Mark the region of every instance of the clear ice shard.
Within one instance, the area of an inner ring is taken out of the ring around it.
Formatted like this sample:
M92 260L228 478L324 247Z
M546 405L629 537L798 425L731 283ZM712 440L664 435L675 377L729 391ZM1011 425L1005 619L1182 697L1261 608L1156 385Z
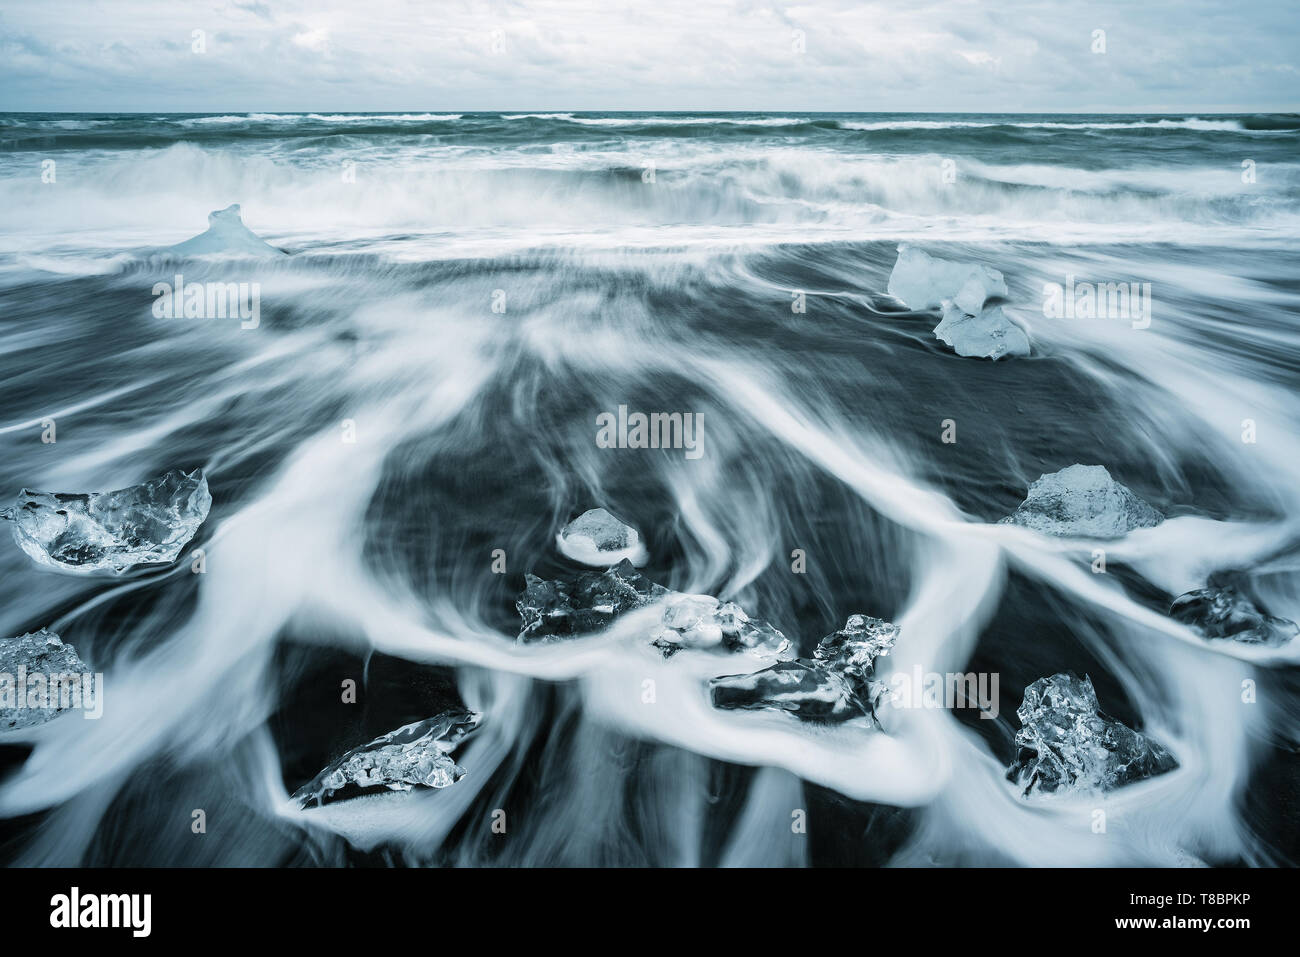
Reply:
M1026 499L1011 516L1001 519L999 523L1020 525L1048 535L1105 539L1121 537L1131 530L1159 525L1165 517L1122 484L1114 481L1104 467L1075 464L1052 474L1044 474L1030 486Z
M293 800L301 807L315 806L380 790L409 791L416 787L445 788L460 780L467 772L449 756L466 736L477 728L480 714L459 709L453 709L394 730L346 753L293 794Z
M1238 572L1221 572L1210 576L1205 587L1181 595L1171 605L1170 616L1192 627L1207 639L1227 639L1239 642L1277 647L1287 644L1300 633L1300 629L1294 621L1270 615L1260 608L1251 594L1246 576Z
M822 639L813 656L826 667L843 674L860 683L865 683L872 679L876 658L890 653L900 633L899 627L891 622L860 614L849 616L844 627Z
M766 621L751 618L734 602L722 602L712 596L674 593L665 600L660 629L655 633L652 643L668 657L680 650L689 648L704 649L718 648L730 651L748 651L761 657L780 658L788 656L791 644L780 631Z
M781 661L770 667L752 673L720 676L709 681L712 704L719 709L782 710L808 720L840 721L858 717L873 717L880 700L887 690L884 684L874 680L874 662L880 656L889 654L899 634L898 626L880 619L856 613L849 617L844 627L822 639L812 658Z
M1030 342L1024 329L1007 317L1000 305L979 309L977 314L971 314L952 302L945 302L942 321L934 328L934 336L953 348L957 355L964 357L986 358L996 360L1005 356L1025 356L1031 353Z
M643 565L648 559L647 552L636 529L622 522L603 508L595 508L585 512L566 525L557 536L557 547L562 554L582 564L598 567L609 567L627 559L635 566Z
M871 715L871 708L858 695L853 685L845 676L806 659L777 662L768 668L753 673L722 676L710 680L711 701L719 709L783 710L805 719L833 721Z
M239 204L232 204L226 208L211 212L208 217L209 228L204 232L190 239L166 248L165 252L182 256L213 255L268 257L280 257L288 254L264 241L244 225Z
M46 628L36 632L0 641L0 731L32 727L46 722L75 707L87 706L85 676L90 675L90 669L79 657L74 647L63 642L58 635ZM43 684L48 696L38 694L32 699L32 680L36 675ZM102 690L97 677L92 679L91 694L98 695Z
M936 258L908 244L901 244L887 287L888 294L906 304L910 309L919 311L940 308L946 300L953 300L965 314L979 314L987 300L994 297L1004 297L1009 293L1001 272L981 264L955 262Z
M1035 681L1025 689L1023 702L1016 712L1022 725L1014 738L1019 752L1007 775L1022 790L1022 797L1042 793L1098 793L1175 769L1178 764L1164 746L1101 712L1092 683L1086 675L1082 680L1072 674L1058 674Z
M0 514L13 523L14 540L38 565L69 574L120 573L136 565L166 564L174 561L207 517L213 500L201 468L188 473L173 469L157 479L123 489L99 493L48 493L22 489L14 505Z
M676 592L648 580L626 559L601 573L584 572L566 580L546 581L530 574L525 576L526 587L515 603L524 623L517 640L526 643L546 643L601 631L622 613L656 602L662 602L660 622L647 637L667 657L685 648L751 652L761 657L778 658L788 653L789 642L780 631L765 621L750 618L737 604L707 595L692 595Z
M549 642L603 630L620 614L671 594L669 590L641 576L629 561L625 560L603 572L583 572L568 580L545 581L531 574L525 575L526 587L515 603L524 623L517 640L524 643Z

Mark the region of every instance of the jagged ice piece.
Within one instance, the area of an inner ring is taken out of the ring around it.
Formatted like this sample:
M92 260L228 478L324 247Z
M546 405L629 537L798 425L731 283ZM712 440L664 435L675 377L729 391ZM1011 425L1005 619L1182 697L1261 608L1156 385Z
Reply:
M39 631L0 641L0 731L31 727L47 722L73 708L82 706L85 687L83 676L90 674L90 668L80 658L74 647L63 642L58 635L46 628ZM32 689L28 681L32 676L40 676L49 697L37 696L35 708L29 694ZM97 695L103 693L96 680L91 692Z
M939 308L945 300L957 299L960 309L968 313L978 313L990 297L1006 297L1008 290L1001 272L981 264L955 262L936 258L909 244L901 244L887 287L888 294L905 303L909 308L917 311Z
M443 788L452 785L468 773L449 756L463 739L477 727L480 717L477 713L454 709L390 732L346 753L292 795L299 807L316 806L351 795L335 796L345 790L364 794L368 788L407 792L416 787Z
M173 469L157 479L123 489L99 493L55 493L21 490L15 505L0 514L13 522L14 540L38 565L70 574L120 573L136 565L172 563L206 518L213 502L201 469L188 473Z
M1022 789L1022 796L1041 793L1099 793L1174 769L1178 763L1163 745L1100 712L1093 684L1086 675L1082 680L1071 674L1059 674L1037 680L1026 688L1023 701L1017 711L1022 727L1014 736L1019 754L1006 775Z
M1270 615L1261 610L1244 588L1244 581L1234 573L1211 575L1206 587L1180 595L1171 605L1170 616L1194 628L1208 639L1229 639L1237 642L1278 647L1286 644L1300 633L1300 629L1294 621Z
M1075 464L1054 473L1043 475L1030 486L1026 499L1012 515L999 521L1004 524L1015 524L1054 536L1097 538L1117 538L1136 528L1153 527L1163 521L1165 516L1120 483L1114 481L1104 467Z
M950 301L944 305L942 321L933 329L935 336L948 345L960 356L992 359L996 360L1008 355L1029 356L1031 349L1029 339L1023 328L1007 317L1001 306L991 306L971 315Z
M585 512L565 526L557 536L557 547L563 555L583 564L600 567L609 567L627 559L635 566L643 565L649 557L636 529L620 521L602 507Z

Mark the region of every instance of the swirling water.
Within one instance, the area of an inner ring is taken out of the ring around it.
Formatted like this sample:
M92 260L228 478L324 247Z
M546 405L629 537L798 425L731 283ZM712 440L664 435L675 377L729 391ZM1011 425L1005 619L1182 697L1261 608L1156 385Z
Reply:
M1224 567L1263 571L1273 613L1300 618L1297 398L1299 343L1300 117L420 113L0 116L0 491L117 489L173 468L205 468L215 504L198 542L206 562L104 581L40 573L17 548L0 549L0 635L52 627L107 679L102 719L63 718L15 737L0 795L7 860L24 863L972 864L1276 863L1294 858L1296 651L1205 642L1164 615L1170 600ZM901 624L892 669L998 674L998 717L928 707L891 711L880 731L710 710L702 679L729 669L682 655L665 662L625 632L537 648L513 644L523 573L555 574L554 533L569 517L600 504L640 527L652 555L645 574L670 587L733 598L809 648L856 611ZM1004 777L1023 687L1066 669L1091 675L1106 710L1166 743L1179 769L1110 794L1028 803ZM345 750L428 713L451 694L486 717L456 758L469 773L453 787L299 813L287 795ZM932 337L936 318L905 311L884 292L900 241L1002 270L1034 355L995 363L958 358ZM1093 574L1093 551L992 523L1013 510L1034 478L1076 462L1101 465L1169 517L1156 530L1106 545L1107 574ZM618 407L702 415L707 452L600 448L595 417ZM1042 287L1067 280L1151 283L1151 323L1045 317ZM180 272L189 281L257 283L261 320L158 318L154 288ZM202 231L207 213L236 201L253 231L293 255L278 260L171 259L157 250Z

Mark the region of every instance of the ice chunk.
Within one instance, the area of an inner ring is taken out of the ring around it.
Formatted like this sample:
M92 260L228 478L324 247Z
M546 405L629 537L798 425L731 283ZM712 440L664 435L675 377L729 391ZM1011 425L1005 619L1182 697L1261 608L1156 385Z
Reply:
M525 576L526 588L515 603L524 623L518 638L520 642L552 642L605 629L618 615L657 601L664 602L659 624L647 637L667 656L686 648L752 652L761 657L779 657L787 653L790 644L780 631L766 622L751 618L733 602L722 602L713 596L682 594L647 580L626 559L602 573L584 572L568 580L546 581L530 574Z
M854 686L846 677L805 658L782 662L753 673L721 676L711 679L710 690L713 706L721 709L784 710L805 719L842 720L871 715L871 709L858 695Z
M1234 572L1212 574L1205 588L1192 591L1178 597L1171 606L1169 614L1177 620L1193 627L1208 639L1230 639L1238 642L1280 647L1295 638L1300 629L1294 621L1273 616L1261 610L1248 592L1248 584L1244 575Z
M582 564L600 567L609 567L627 559L635 566L644 565L648 557L637 530L623 523L602 507L585 512L565 526L557 536L557 547L562 554Z
M21 490L14 505L0 514L13 522L14 541L39 565L70 574L120 573L133 566L173 562L207 517L212 501L207 481L200 468L188 473L173 469L157 479L115 491L96 493L55 493Z
M519 642L550 642L567 637L600 631L622 613L669 595L669 590L642 577L628 560L624 560L602 573L584 572L569 580L545 581L531 574L525 575L526 589L515 602L523 621L523 627L518 636Z
M813 658L784 661L754 673L720 676L711 680L710 690L713 706L725 709L781 709L803 718L821 720L845 720L863 716L872 717L879 702L888 689L883 683L873 680L875 658L890 653L899 634L898 626L877 618L856 614L849 617L844 627L822 639Z
M652 642L667 657L684 648L708 649L719 648L731 651L747 651L762 657L777 658L784 657L789 653L790 643L780 631L767 622L751 618L734 602L721 602L712 596L674 593L666 598L660 628Z
M942 321L934 329L935 336L952 347L959 356L995 359L1010 355L1030 355L1029 337L1022 328L1006 316L1001 306L991 306L973 315L948 301L944 306Z
M98 695L103 692L93 676L88 690L85 677L91 672L72 646L64 643L57 634L45 629L0 642L0 730L13 730L42 724L73 708L90 706L86 693ZM44 685L45 695L33 684L33 679Z
M814 653L815 658L831 669L843 674L860 683L868 682L873 674L873 667L876 657L890 654L901 629L896 625L881 619L855 613L849 617L844 627L822 639Z
M1014 738L1019 752L1007 776L1022 789L1022 795L1057 792L1097 793L1174 769L1178 763L1162 745L1101 712L1092 683L1086 675L1082 680L1072 674L1058 674L1035 681L1026 688L1021 706L1016 710L1022 726Z
M1054 473L1043 475L1030 486L1026 499L1012 515L999 521L1004 524L1016 524L1050 535L1095 538L1117 538L1133 529L1155 526L1164 520L1164 516L1124 486L1114 481L1104 467L1075 464Z
M272 246L261 239L244 225L239 204L232 204L224 209L211 212L208 217L209 228L204 232L190 239L166 248L164 252L184 256L223 254L228 255L266 257L280 257L288 254L284 251Z
M384 789L394 791L408 791L416 787L445 788L461 779L466 772L450 756L463 739L476 728L480 718L479 714L459 709L453 709L400 728L346 753L292 795L299 807L318 806L331 801L367 793L367 789Z
M887 287L888 294L905 303L910 309L919 311L940 308L945 300L955 300L962 311L968 314L978 314L989 297L1005 297L1008 291L1002 273L981 264L955 262L936 258L908 244L901 244Z

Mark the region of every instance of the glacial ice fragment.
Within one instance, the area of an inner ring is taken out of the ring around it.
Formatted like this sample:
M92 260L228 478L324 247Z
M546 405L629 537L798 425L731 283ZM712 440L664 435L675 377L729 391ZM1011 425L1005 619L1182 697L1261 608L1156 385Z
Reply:
M90 675L90 669L79 657L74 647L63 642L58 635L46 628L36 632L0 641L0 730L13 730L42 724L75 707L90 706L83 696L87 689L83 676ZM48 697L37 696L33 703L31 681L37 675L43 681ZM102 694L98 678L93 678L90 693L94 695Z
M1250 594L1245 576L1235 572L1224 572L1211 575L1205 587L1181 595L1171 604L1170 615L1175 619L1191 626L1208 639L1229 639L1237 642L1278 647L1284 645L1300 634L1300 629L1294 621L1270 615L1260 609Z
M765 621L750 618L737 604L710 596L679 593L647 580L626 559L602 573L583 572L568 580L546 581L530 574L526 576L526 588L515 603L524 623L518 638L520 642L550 642L605 629L618 615L660 600L663 604L659 625L650 633L651 643L667 657L686 648L752 652L761 657L776 658L787 654L789 642L780 631Z
M583 572L569 580L545 581L531 574L525 576L526 588L516 601L516 607L524 621L518 637L519 642L548 642L602 630L620 614L668 595L669 590L641 576L627 559L601 573Z
M977 314L971 314L952 302L945 302L942 321L933 330L936 337L953 348L959 356L991 359L996 360L1004 356L1029 355L1031 350L1028 336L1022 328L1006 316L1001 306L995 305L979 310Z
M157 479L115 491L96 493L55 493L21 490L14 506L0 512L0 516L13 522L14 539L36 564L71 574L120 573L133 566L172 563L206 518L213 502L201 468L188 473L173 469Z
M905 303L910 309L918 311L940 308L945 300L953 300L965 314L978 314L989 297L1006 297L1008 290L1001 272L981 264L955 262L936 258L908 244L901 244L887 287L888 294Z
M294 793L293 799L299 807L318 806L332 801L367 793L367 789L385 789L393 791L409 791L416 787L446 788L468 773L449 756L480 721L480 714L459 709L453 709L392 731L346 753L319 773L316 777Z
M557 536L557 547L562 554L580 563L598 567L609 567L627 559L635 566L643 565L649 557L636 529L623 523L603 508L595 508L585 512L565 526Z
M1053 536L1096 538L1120 538L1132 529L1156 526L1164 520L1164 515L1142 500L1124 485L1114 481L1104 467L1075 464L1054 473L1043 475L1030 486L1026 499L1012 515L1000 520L1000 524L1016 524Z
M841 720L870 715L872 710L858 695L852 683L844 676L806 658L779 662L767 668L752 673L720 676L710 680L710 690L713 706L722 709L783 710L802 718L818 720Z
M844 627L822 639L814 653L814 657L828 668L846 675L861 684L870 680L874 671L874 662L877 657L890 654L900 632L899 626L885 620L855 613L849 617Z
M1014 736L1019 754L1006 775L1022 789L1022 796L1052 792L1098 793L1175 769L1177 762L1163 745L1102 713L1089 677L1079 678L1072 674L1058 674L1035 681L1025 689L1023 702L1016 712L1023 727Z
M208 217L209 227L206 231L190 239L166 248L164 252L184 256L223 254L228 255L266 257L279 257L289 255L284 251L272 246L261 239L244 225L239 204L232 204L226 208L211 212Z
M875 708L888 689L883 682L874 681L874 660L891 651L899 633L897 625L869 616L856 614L849 617L844 627L822 639L812 658L781 661L769 667L752 673L720 676L709 681L712 704L720 709L783 710L805 719L835 721L874 716Z
M680 650L688 648L704 649L719 648L730 651L748 651L761 657L774 658L786 657L791 644L780 631L766 621L751 618L734 602L721 602L712 596L674 593L666 599L660 629L655 634L652 643L668 657Z

